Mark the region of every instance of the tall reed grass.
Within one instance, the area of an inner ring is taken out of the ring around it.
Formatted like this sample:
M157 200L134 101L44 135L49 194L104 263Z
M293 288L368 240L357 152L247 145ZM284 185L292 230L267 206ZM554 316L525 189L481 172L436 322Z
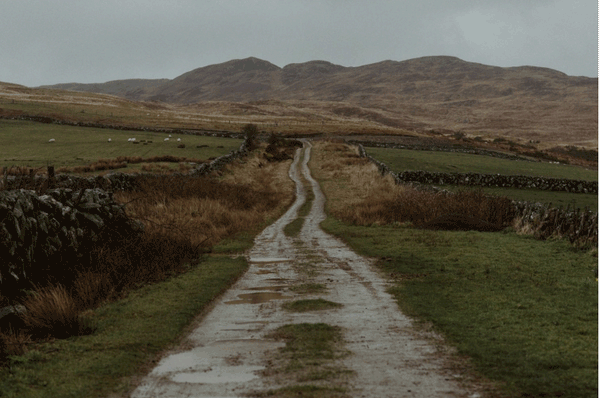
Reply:
M332 187L342 184L336 188L349 190L353 193L342 199L338 199L328 207L333 216L356 225L380 225L394 223L411 223L416 226L422 226L442 216L450 214L472 218L500 227L508 226L514 217L508 198L488 195L480 191L463 191L456 194L418 190L408 185L397 185L391 177L381 177L377 167L364 158L359 157L355 149L340 143L316 143L313 162L315 173L324 183Z

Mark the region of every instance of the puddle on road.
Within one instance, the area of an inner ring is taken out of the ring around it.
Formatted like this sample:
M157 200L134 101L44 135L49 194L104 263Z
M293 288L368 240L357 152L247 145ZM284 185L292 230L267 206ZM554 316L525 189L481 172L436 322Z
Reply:
M265 286L255 287L244 289L247 290L272 291L280 291L288 287L287 285L280 285L278 286Z
M238 366L234 367L224 367L200 373L199 372L179 373L171 377L171 380L178 383L199 383L206 384L229 383L239 383L249 381L259 377L259 376L256 372L265 368L261 366Z
M225 302L225 304L258 304L267 302L271 300L284 299L290 299L293 297L287 296L283 296L282 293L268 292L259 292L255 293L242 294L238 295L239 299Z
M265 279L265 281L270 282L275 282L286 283L291 279L283 278L267 278L269 279Z
M260 270L255 273L260 275L263 274L273 274L277 272L273 270Z
M261 265L271 265L285 263L293 261L292 259L286 258L263 257L252 257L254 258L249 258L248 262L252 264Z

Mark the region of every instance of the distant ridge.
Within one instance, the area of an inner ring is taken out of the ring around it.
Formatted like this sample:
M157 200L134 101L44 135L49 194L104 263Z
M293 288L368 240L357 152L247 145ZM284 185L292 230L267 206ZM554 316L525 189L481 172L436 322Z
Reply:
M65 84L44 87L118 95L132 100L157 101L174 104L188 104L206 101L252 102L259 101L320 101L340 103L339 114L368 118L390 126L411 129L433 129L438 128L469 132L491 131L512 136L524 131L542 136L547 133L577 135L582 141L597 140L598 108L598 78L574 77L552 69L531 66L511 67L506 68L469 62L450 56L429 56L402 61L385 61L357 67L345 67L325 61L313 61L291 64L281 68L267 61L252 57L197 68L173 79L145 80L139 79L114 81L100 84Z

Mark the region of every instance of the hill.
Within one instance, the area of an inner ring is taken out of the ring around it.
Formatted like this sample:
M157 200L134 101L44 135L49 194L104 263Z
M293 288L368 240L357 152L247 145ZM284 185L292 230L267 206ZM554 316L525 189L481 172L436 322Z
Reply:
M365 119L389 127L420 131L434 130L460 132L475 136L487 136L597 147L598 101L598 78L573 77L551 69L528 66L505 68L474 63L447 56L434 56L401 61L386 61L358 67L346 67L323 61L315 61L288 65L282 68L263 60L250 58L198 68L171 80L124 80L95 85L48 86L56 88L107 93L139 101L157 101L173 104L190 104L208 101L221 101L259 105L267 101L285 103L323 102L323 108L336 115L347 118Z

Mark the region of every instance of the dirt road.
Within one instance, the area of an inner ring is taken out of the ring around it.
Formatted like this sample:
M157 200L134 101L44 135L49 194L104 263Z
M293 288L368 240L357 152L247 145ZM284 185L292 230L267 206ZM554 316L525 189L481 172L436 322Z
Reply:
M250 269L230 290L220 298L211 311L188 337L183 345L162 359L134 392L132 397L239 397L258 392L299 385L336 386L347 391L335 396L364 397L479 397L478 393L467 390L459 384L460 375L455 374L446 366L431 341L419 337L408 318L399 311L395 302L386 291L387 283L373 268L369 260L357 255L340 241L322 231L318 224L325 219L324 208L325 199L317 183L312 178L307 166L312 145L306 142L303 160L299 149L290 170L290 176L296 183L297 200L284 216L267 228L256 238L254 247L248 254ZM330 381L302 381L286 375L286 371L274 372L272 368L283 356L279 350L286 343L267 336L283 324L322 323L341 327L345 343L343 348L351 353L334 360L328 369L343 369L346 376ZM312 208L298 237L290 238L283 233L283 227L296 218L297 210L305 200L306 193L300 179L301 172L309 182L315 195ZM340 308L305 312L291 312L283 309L282 305L298 299L314 299L319 298L344 305ZM326 288L317 292L303 292L302 286L321 286Z

